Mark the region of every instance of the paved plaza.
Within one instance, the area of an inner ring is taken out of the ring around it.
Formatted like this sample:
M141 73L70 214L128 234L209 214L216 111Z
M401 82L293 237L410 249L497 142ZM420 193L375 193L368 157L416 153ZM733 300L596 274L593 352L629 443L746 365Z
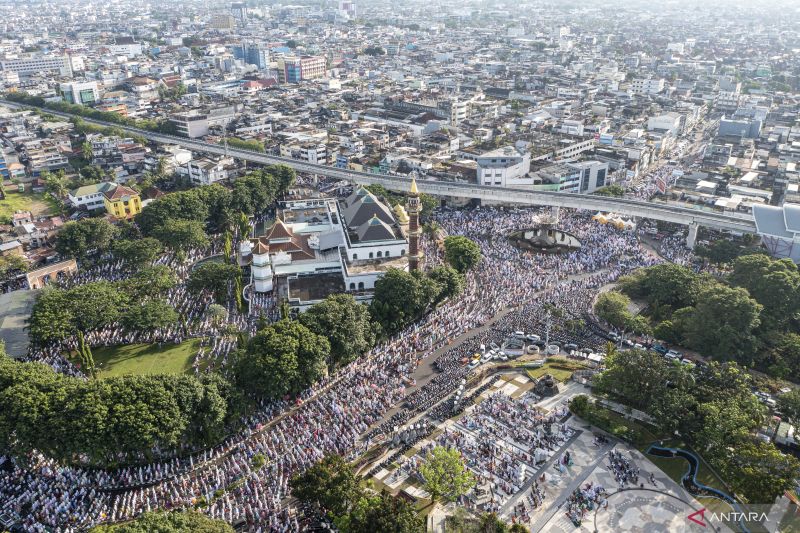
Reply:
M558 395L542 399L533 393L533 382L523 374L509 373L501 376L464 412L440 425L436 431L401 454L393 464L378 470L374 477L376 485L420 499L429 498L417 473L426 453L436 445L453 446L460 450L467 466L477 478L477 488L457 503L477 514L493 510L505 521L522 523L534 532L612 531L617 532L675 532L710 531L688 520L688 515L704 507L633 447L612 438L598 439L600 433L583 421L568 415L567 404L570 398L585 391L584 386L574 383L563 384ZM598 495L593 501L576 512L574 504L575 494ZM630 477L620 475L620 464ZM612 467L612 455L616 466Z

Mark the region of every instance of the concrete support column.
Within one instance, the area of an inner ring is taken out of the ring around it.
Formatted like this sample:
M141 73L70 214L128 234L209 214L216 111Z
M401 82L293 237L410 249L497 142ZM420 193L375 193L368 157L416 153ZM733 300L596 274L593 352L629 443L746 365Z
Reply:
M696 242L699 228L699 224L693 222L689 225L689 229L686 244L688 249L694 249Z

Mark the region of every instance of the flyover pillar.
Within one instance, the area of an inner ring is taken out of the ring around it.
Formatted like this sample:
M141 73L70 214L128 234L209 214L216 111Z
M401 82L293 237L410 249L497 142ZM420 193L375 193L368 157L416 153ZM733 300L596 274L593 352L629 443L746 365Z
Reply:
M693 222L689 225L689 229L686 244L688 249L694 249L696 242L699 228L699 224Z

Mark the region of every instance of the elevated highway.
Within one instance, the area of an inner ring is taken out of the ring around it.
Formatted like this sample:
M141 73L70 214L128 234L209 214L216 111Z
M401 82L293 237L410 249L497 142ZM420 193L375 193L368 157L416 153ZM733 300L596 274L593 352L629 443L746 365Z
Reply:
M721 230L755 233L756 227L752 216L726 214L714 211L631 199L558 192L535 191L519 188L502 188L459 182L427 180L416 180L420 192L438 196L479 199L485 201L525 205L548 206L595 211L612 212L625 217L645 218L690 226L687 245L693 248L699 226ZM405 192L410 188L410 178L394 175L367 173L310 163L299 160L277 156L176 136L80 117L86 123L104 127L114 127L154 142L177 145L196 152L230 156L238 159L266 165L279 164L288 166L300 172L335 178L363 185L380 184L389 190ZM33 107L0 99L0 104L19 109ZM47 113L69 119L77 116L44 108Z

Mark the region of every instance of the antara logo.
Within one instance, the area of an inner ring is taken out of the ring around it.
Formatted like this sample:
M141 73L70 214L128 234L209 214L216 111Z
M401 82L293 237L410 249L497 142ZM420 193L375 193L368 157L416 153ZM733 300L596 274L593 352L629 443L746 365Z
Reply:
M722 522L737 523L741 521L754 522L768 522L769 519L766 513L750 512L745 513L733 511L725 513L709 513L709 520ZM705 515L707 509L704 508L688 515L688 520L704 527L709 526L706 522Z
M704 514L706 510L705 508L700 510L693 513L688 516L688 520L704 527L708 526L706 525L704 518Z

